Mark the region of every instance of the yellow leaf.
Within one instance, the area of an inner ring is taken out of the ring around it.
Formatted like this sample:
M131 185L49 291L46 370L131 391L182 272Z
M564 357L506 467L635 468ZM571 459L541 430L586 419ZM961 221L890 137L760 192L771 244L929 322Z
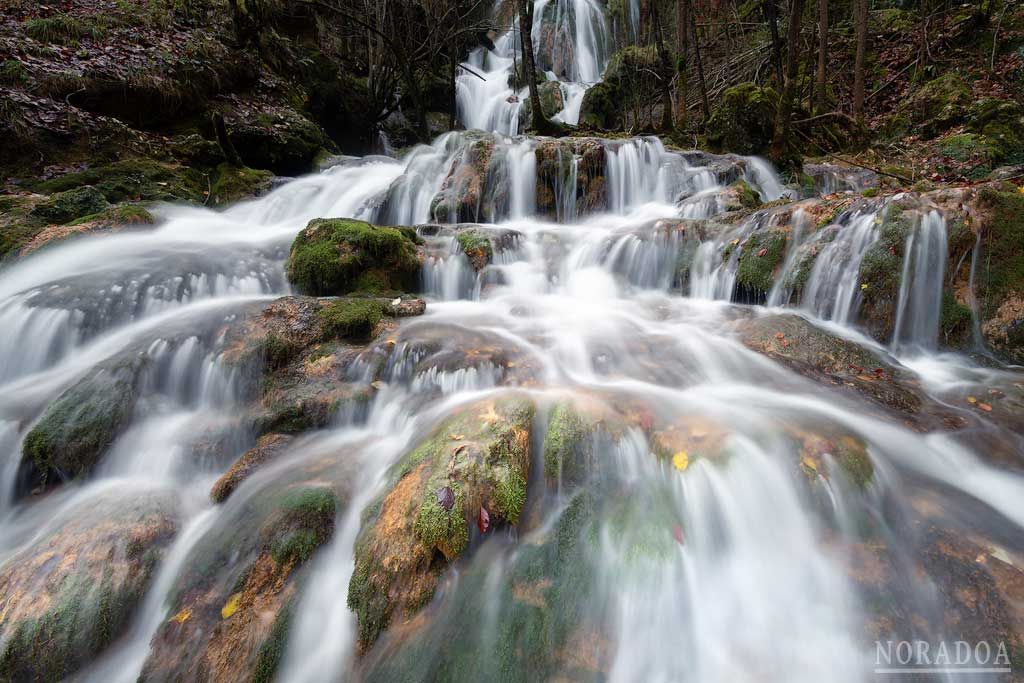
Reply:
M186 607L169 620L180 624L186 622L191 616L191 610Z
M242 594L240 593L236 593L231 595L221 611L221 615L224 620L231 616L238 610L240 601Z
M689 464L689 458L687 452L682 450L675 453L672 459L673 464L676 469L680 471L685 471Z
M868 283L863 283L859 286L862 291L867 290L869 286Z
M816 472L818 471L818 467L814 460L809 457L804 457L801 462L802 465L808 469Z
M967 402L971 404L975 404L979 401L976 397L972 396L968 396L967 398Z

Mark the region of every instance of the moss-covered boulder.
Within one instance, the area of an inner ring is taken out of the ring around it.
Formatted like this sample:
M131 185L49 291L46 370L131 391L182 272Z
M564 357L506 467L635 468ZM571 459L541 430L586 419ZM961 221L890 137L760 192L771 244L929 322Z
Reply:
M537 86L540 99L542 112L546 118L550 119L563 109L564 105L560 83L556 81L545 81ZM532 125L532 101L528 98L523 102L520 112L520 120L523 127L529 129Z
M394 228L378 227L365 222L349 219L317 219L310 222L295 239L286 266L288 279L301 293L318 296L343 294L355 291L383 292L412 291L416 288L420 265L417 255L414 234Z
M444 567L464 553L481 514L486 511L490 528L504 524L515 525L523 512L530 464L530 435L533 413L532 404L517 397L483 401L462 408L437 428L429 438L414 449L396 466L396 480L370 517L357 542L354 573L349 586L348 604L357 614L360 649L366 650L395 617L412 615L430 600Z
M234 166L227 163L222 163L216 167L216 178L211 187L211 201L216 205L226 204L246 198L257 196L264 193L270 189L273 175L270 171Z
M907 241L921 219L920 212L904 207L900 202L891 202L885 208L878 219L878 240L864 253L860 268L860 287L861 303L859 322L875 339L887 344L893 336L899 300L899 294Z
M144 206L137 204L119 204L79 218L63 225L48 226L35 235L18 251L18 255L23 257L41 248L61 242L65 240L82 236L114 233L132 229L139 229L155 225L156 219Z
M762 202L759 194L746 180L738 179L733 182L719 194L719 201L722 209L729 212L736 211L744 211L748 212L761 206Z
M493 248L490 239L479 230L471 229L458 232L456 239L460 249L467 257L475 270L480 271L490 263L493 257Z
M774 285L779 270L784 260L789 237L785 230L770 230L756 231L743 243L738 262L733 300L743 303L763 304Z
M771 143L778 96L774 90L751 83L743 83L725 90L718 100L707 125L708 132L707 137L708 144L716 151L748 155L765 154Z
M228 135L246 166L259 169L268 169L279 175L290 176L306 173L312 170L314 160L321 150L334 151L335 146L318 125L290 109L283 107L276 107L263 110L246 110L229 114L230 119L227 124Z
M967 120L968 127L983 139L990 150L993 163L1001 163L1014 164L1024 162L1024 106L1012 100L993 98L984 98L974 103L968 111Z
M29 546L7 560L0 570L0 594L4 595L0 618L0 679L14 681L63 681L100 654L126 630L177 528L171 496L148 494L113 495L109 490L91 497L47 523Z
M137 380L142 360L131 359L94 370L63 393L47 407L42 416L24 438L22 453L22 466L27 468L33 481L45 485L77 478L90 472L130 419L137 394Z
M86 186L57 193L36 205L31 212L33 216L50 222L60 224L69 222L75 219L102 211L108 205L104 195L95 188Z
M964 121L966 113L973 100L970 87L964 77L956 71L949 71L911 91L911 95L903 100L887 124L887 128L894 134L916 133L926 138L930 138Z
M650 131L655 129L661 121L661 79L672 76L664 73L664 68L653 45L645 46L629 45L613 54L604 73L602 81L587 90L581 103L580 124L586 127L608 130L623 128L633 131Z
M36 205L45 200L45 196L34 194L0 196L0 260L6 260L14 257L37 235L48 226L48 221L32 215L32 210Z
M307 561L334 533L335 518L343 499L337 489L309 479L324 476L329 482L338 479L330 468L318 474L308 466L240 500L229 499L220 520L194 545L169 595L169 617L155 634L140 678L147 680L271 681L282 659L291 616Z
M1024 362L1024 252L1019 245L1024 244L1024 194L1011 185L990 184L979 189L976 202L979 224L976 229L982 231L981 252L978 262L976 293L980 306L981 330L986 343L1006 359L1019 363Z

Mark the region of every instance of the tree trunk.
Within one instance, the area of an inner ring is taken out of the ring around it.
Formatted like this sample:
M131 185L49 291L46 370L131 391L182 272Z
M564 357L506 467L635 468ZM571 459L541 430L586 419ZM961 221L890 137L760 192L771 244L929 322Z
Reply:
M828 45L828 0L818 0L818 48L815 90L815 107L818 113L824 113L826 109L826 77Z
M773 63L777 82L780 88L784 81L783 73L781 41L778 30L778 15L777 11L776 0L764 0L763 5L764 15L769 27L771 40Z
M688 0L676 0L676 90L675 123L676 129L681 132L685 130L687 125L687 109L686 90L687 86L688 22Z
M670 86L670 77L672 70L670 55L666 47L661 27L661 22L656 2L651 3L652 22L654 29L660 67L659 81L662 101L662 113L661 130L666 133L670 132L673 128L672 100Z
M854 119L862 126L864 117L865 83L865 66L867 46L868 0L854 0L854 7L855 39L856 45L854 71L853 114Z
M771 155L774 161L786 164L792 156L792 147L790 137L792 112L796 89L800 49L800 37L804 0L791 0L787 39L787 52L785 76L774 128L774 133L771 149Z
M547 119L542 110L537 83L535 63L532 40L533 3L529 0L516 0L518 11L525 77L528 83L532 114L532 129L541 134L551 134L557 132L557 128Z
M699 41L696 29L695 19L692 10L689 14L689 22L692 42L697 70L699 87L702 100L703 115L705 122L710 116L710 107L703 67Z

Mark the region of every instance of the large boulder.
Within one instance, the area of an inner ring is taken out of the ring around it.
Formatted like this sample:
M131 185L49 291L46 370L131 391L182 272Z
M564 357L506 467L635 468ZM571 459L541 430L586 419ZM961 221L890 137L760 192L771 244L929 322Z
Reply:
M247 680L272 681L283 654L304 565L334 533L335 517L343 501L344 491L326 483L345 479L336 473L335 462L311 463L240 500L229 499L221 517L192 548L168 597L170 618L162 624L154 636L140 679L155 681L188 680L227 681Z
M331 151L336 147L319 126L287 107L270 107L264 109L240 110L228 115L232 118L227 124L228 136L246 165L253 168L270 170L279 175L290 176L306 173L312 170L315 158L324 149Z
M62 224L83 216L96 213L104 209L107 203L102 193L94 187L85 186L55 194L36 205L32 211L32 215L39 218L53 223Z
M956 71L948 71L937 78L912 91L909 97L904 99L888 122L887 127L893 134L916 133L925 138L930 138L964 121L965 115L973 100L970 87L964 77Z
M747 155L757 155L766 153L771 143L778 99L778 95L771 88L758 86L753 83L742 83L724 91L717 103L708 122L708 143L714 150Z
M530 436L534 406L524 399L508 397L480 402L461 408L397 464L391 489L375 507L357 542L354 573L349 586L348 604L357 614L359 648L366 651L394 618L415 613L430 600L444 567L463 554L469 545L472 529L517 524L525 504L530 462Z
M143 359L130 357L96 368L69 388L47 407L42 416L25 437L22 452L22 467L28 470L30 478L34 483L46 485L76 478L89 473L109 446L124 428L131 417L137 395L138 377L144 363Z
M662 64L653 46L628 46L612 55L606 68L602 81L587 90L581 103L580 126L608 130L623 128L634 131L654 130L661 121L661 85L660 77L664 77Z
M362 221L350 219L317 219L310 222L295 239L286 266L288 278L300 293L319 296L344 294L355 291L390 292L412 291L416 288L420 264L417 257L415 231L378 227Z
M0 569L0 679L14 681L67 679L124 633L176 531L177 524L169 496L146 494L112 495L110 490L92 497L50 522L31 544L10 558Z

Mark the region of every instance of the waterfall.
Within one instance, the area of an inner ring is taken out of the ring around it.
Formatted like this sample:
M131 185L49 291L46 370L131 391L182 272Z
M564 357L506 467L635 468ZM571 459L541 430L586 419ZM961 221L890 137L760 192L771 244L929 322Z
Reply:
M937 342L942 305L943 283L947 253L946 221L938 211L932 210L925 214L908 237L905 248L892 345L898 349L934 349Z
M822 319L834 321L846 325L853 323L861 301L860 265L865 253L878 239L878 232L875 212L869 212L851 217L843 229L839 230L833 241L822 247L821 252L814 262L803 296L804 307Z

